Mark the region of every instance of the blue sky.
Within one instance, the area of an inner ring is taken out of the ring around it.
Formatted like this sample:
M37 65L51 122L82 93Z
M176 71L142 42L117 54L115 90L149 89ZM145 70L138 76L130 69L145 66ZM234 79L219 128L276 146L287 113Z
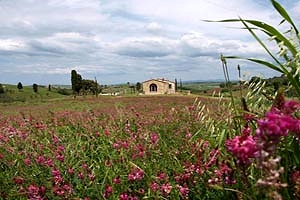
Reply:
M86 79L97 79L101 84L132 83L141 82L151 78L160 78L190 80L201 80L224 79L220 61L220 54L253 57L269 60L267 56L254 39L244 30L239 30L240 24L209 23L202 20L217 20L240 17L248 19L258 19L276 26L281 20L274 10L269 0L232 0L228 1L212 0L111 0L0 0L0 83L17 84L20 80L24 85L39 84L70 84L70 73L73 68ZM278 74L272 71L245 61L229 60L228 63L231 79L238 79L236 67L240 63L244 80L255 75L266 77L271 77ZM300 22L300 2L293 0L280 1L296 22Z

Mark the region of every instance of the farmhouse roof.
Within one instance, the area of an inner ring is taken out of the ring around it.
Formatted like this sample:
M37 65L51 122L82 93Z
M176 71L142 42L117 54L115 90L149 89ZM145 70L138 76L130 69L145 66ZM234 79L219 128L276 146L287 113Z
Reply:
M152 81L156 81L166 83L171 83L169 82L173 83L175 82L171 81L170 81L166 79L162 78L158 78L156 79L150 79L143 82L143 83Z

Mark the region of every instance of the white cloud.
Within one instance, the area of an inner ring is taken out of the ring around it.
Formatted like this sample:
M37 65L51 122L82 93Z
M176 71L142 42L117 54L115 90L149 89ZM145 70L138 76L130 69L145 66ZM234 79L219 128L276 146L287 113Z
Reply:
M217 20L238 17L260 19L276 25L280 22L279 15L274 13L269 1L235 0L228 1L210 0L191 0L187 1L179 0L153 0L149 1L131 0L43 0L0 0L0 71L7 82L15 82L22 77L32 80L36 75L36 81L52 82L48 78L67 85L70 81L70 70L75 69L85 77L98 77L99 81L108 83L134 81L142 81L150 77L158 77L192 79L222 78L222 72L219 68L219 58L220 54L265 58L265 53L247 31L239 29L243 24L211 23L202 20ZM291 0L281 1L286 4L293 15L299 19L299 3ZM253 67L249 70L256 72L262 68ZM243 63L246 67L250 65Z
M25 48L26 45L21 41L14 40L10 39L6 39L2 40L0 38L0 51L17 51Z
M113 52L116 52L117 54L135 57L161 57L169 55L173 53L174 53L174 41L171 40L166 38L156 37L146 37L144 38L140 37L138 38L127 38L123 40L113 44L112 45Z
M157 32L161 31L162 27L159 23L155 22L150 22L152 23L147 24L146 29L151 32Z

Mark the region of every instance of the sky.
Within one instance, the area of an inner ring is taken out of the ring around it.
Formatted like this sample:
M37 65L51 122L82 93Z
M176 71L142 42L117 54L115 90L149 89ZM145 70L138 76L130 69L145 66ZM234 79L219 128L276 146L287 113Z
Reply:
M218 0L93 0L0 0L0 83L31 85L35 83L43 85L54 84L62 85L71 84L71 70L75 70L85 79L97 80L100 84L113 84L142 82L151 78L179 79L183 81L196 80L206 81L219 79L224 80L220 55L251 57L269 60L268 55L251 36L247 30L241 29L242 24L208 22L204 20L217 20L237 18L261 20L277 27L281 19L272 6L269 0L232 0L228 1ZM254 76L270 77L280 75L273 71L243 60L227 60L231 80L238 80L237 64L241 67L242 80ZM300 22L300 1L294 0L280 0L281 3L295 21Z

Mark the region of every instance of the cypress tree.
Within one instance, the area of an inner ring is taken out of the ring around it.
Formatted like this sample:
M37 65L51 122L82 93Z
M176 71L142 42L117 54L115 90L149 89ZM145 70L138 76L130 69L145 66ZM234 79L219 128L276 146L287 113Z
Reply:
M73 92L78 94L80 90L82 87L82 79L81 75L76 72L76 70L72 70L71 73L71 80L72 88Z
M18 82L17 87L19 90L19 91L23 89L23 86L21 82Z
M33 90L36 94L38 91L38 85L34 83L33 86Z

